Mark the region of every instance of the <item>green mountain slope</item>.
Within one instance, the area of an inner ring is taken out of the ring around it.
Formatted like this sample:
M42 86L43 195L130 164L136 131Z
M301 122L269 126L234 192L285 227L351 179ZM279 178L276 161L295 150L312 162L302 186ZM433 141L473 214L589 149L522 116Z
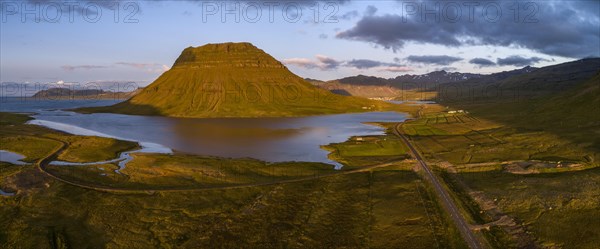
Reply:
M249 43L225 43L223 44L210 44L199 47L188 47L183 51L170 70L164 73L154 82L129 100L110 107L92 108L83 109L84 112L107 112L146 115L162 115L178 117L264 117L295 116L393 109L395 105L361 98L337 95L314 86L291 72L281 63L268 54Z
M549 99L541 101L539 105L534 108L536 113L544 114L539 116L539 122L550 122L553 120L569 120L576 121L581 126L600 126L600 71L595 76L588 80L584 83L570 90Z

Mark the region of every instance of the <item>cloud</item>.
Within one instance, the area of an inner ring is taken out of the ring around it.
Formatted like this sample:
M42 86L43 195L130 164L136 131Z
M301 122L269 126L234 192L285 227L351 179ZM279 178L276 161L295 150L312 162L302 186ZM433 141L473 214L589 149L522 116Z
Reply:
M474 58L469 61L470 64L473 64L479 66L480 68L482 67L486 67L495 66L496 64L496 63L490 60L483 58Z
M368 69L372 68L381 67L400 68L404 66L401 65L396 63L391 63L385 62L366 59L351 59L353 60L347 61L344 65L344 66L349 67L353 67L359 69Z
M125 66L132 67L138 69L143 70L150 73L161 73L166 71L170 69L171 68L166 65L157 63L143 63L123 62L116 62L115 65Z
M309 69L315 68L317 67L317 63L309 59L305 58L291 58L287 59L283 59L282 62L285 64L289 65L293 65Z
M541 61L546 61L548 60L542 58L536 57L532 57L528 58L516 55L515 55L504 58L498 58L497 60L497 64L501 66L515 66L519 67L528 66L537 63Z
M404 47L406 43L431 44L453 47L458 47L474 45L485 45L526 48L541 53L576 58L581 58L589 56L600 56L600 13L598 13L600 2L594 1L536 1L526 10L533 10L533 14L528 15L522 14L516 22L510 11L510 5L514 2L504 1L492 1L481 3L473 9L474 13L472 22L464 0L453 4L462 5L460 18L455 21L448 19L447 15L442 15L443 11L438 11L438 20L433 15L414 15L406 13L377 16L364 16L352 28L338 33L337 38L371 43L396 52ZM438 3L442 8L449 3L430 0L425 0L418 6L429 9L435 8L433 3ZM491 5L499 7L505 14L500 15L490 14L485 15L485 9ZM525 4L520 7L525 9Z
M328 37L328 35L326 34L320 34L319 37L321 39L327 39Z
M455 67L443 67L439 68L436 68L435 71L455 71L459 70Z
M407 61L415 63L427 64L438 65L448 65L458 61L464 60L462 58L443 55L434 55L416 56L412 55L414 56L408 56L406 59Z
M379 71L400 72L412 71L412 69L396 63L391 63L367 59L354 59L347 61L339 60L323 55L316 55L316 60L313 60L305 58L291 58L282 60L283 64L292 65L308 69L312 69L329 70L336 69L340 67L347 67L359 69L378 69Z
M370 60L366 59L354 59L352 60L347 62L346 65L352 67L354 67L360 69L367 69L375 67L378 67L383 65L383 63L379 61Z
M328 70L329 69L334 69L338 67L338 66L343 63L332 58L322 55L316 55L316 58L319 60L320 64L321 67Z
M100 69L107 68L107 66L93 65L74 65L76 66L70 65L64 65L60 67L66 71L74 71L78 69L90 70L95 69Z
M124 2L125 0L102 1L90 0L78 0L68 1L68 5L66 4L67 2L61 2L53 0L28 0L24 3L28 7L22 6L21 9L26 8L34 8L34 6L40 6L39 9L50 9L50 11L56 9L49 6L61 6L62 15L70 15L69 11L73 11L80 15L84 15L92 19L96 19L96 15L101 14L96 10L106 9L111 10L116 2L122 1ZM42 21L49 21L43 17L39 19Z
M378 9L374 6L370 5L368 6L367 6L365 11L364 14L366 16L372 16L376 13Z
M340 19L345 20L350 20L359 16L359 15L358 11L354 10L355 11L350 11L345 13L339 17Z
M140 69L147 69L145 68L160 66L160 64L156 63L140 63L122 62L117 62L114 64L119 65L128 66Z
M394 73L403 72L408 72L413 71L413 69L409 67L401 66L387 66L389 67L384 67L379 71L396 72Z

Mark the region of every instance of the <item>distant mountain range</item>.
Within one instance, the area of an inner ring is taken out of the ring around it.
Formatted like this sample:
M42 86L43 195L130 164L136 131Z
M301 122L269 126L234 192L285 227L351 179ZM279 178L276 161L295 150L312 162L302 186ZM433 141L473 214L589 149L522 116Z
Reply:
M339 79L332 82L338 82L343 84L373 86L392 86L403 89L412 89L417 88L430 87L445 83L480 78L484 76L480 74L449 72L442 70L420 75L412 75L408 74L399 76L395 78L391 78L387 79L378 77L361 75Z
M89 95L104 95L112 93L117 93L118 98L125 98L130 97L134 94L124 94L127 93L135 92L139 89L139 85L135 82L131 81L91 81L93 82L77 83L69 83L47 82L43 83L37 82L0 82L0 97L19 97L23 98L32 97L38 93L37 97L44 96L50 96L54 97L63 96L73 96L75 97Z
M129 92L116 92L106 91L99 89L81 89L59 88L49 88L51 89L43 90L39 91L32 96L32 98L45 99L63 99L67 98L80 99L127 99L139 92L139 89L135 91Z
M372 110L389 110L398 108L393 104L356 97L338 95L317 87L289 71L283 64L262 50L249 43L224 43L185 48L177 59L171 69L164 73L151 84L127 101L109 107L87 108L81 109L82 112L106 112L145 115L159 115L179 117L270 117L297 116L365 111Z
M359 75L325 82L315 80L311 81L313 84L336 93L340 92L351 95L372 98L392 98L402 96L406 91L429 92L437 92L438 98L449 98L444 96L444 92L453 94L453 97L472 97L476 93L484 97L492 91L499 91L503 93L493 93L502 96L513 94L538 95L549 92L554 92L567 89L578 83L591 77L600 69L600 58L591 58L540 68L530 67L490 74L477 74L441 71L437 71L421 75L403 75L393 78L384 78L372 76Z

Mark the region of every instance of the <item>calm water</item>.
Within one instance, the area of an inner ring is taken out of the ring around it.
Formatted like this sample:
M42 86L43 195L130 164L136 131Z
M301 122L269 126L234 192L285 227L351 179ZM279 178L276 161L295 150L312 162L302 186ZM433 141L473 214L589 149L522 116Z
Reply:
M20 160L25 158L23 155L16 153L8 151L2 150L0 150L0 161L7 162L8 162L15 165L25 165L26 163Z
M272 162L285 161L308 161L332 163L327 157L328 152L320 148L321 145L337 142L342 142L352 136L383 134L383 129L376 126L363 124L363 122L399 122L407 119L404 114L392 112L378 112L291 118L217 119L184 119L161 117L138 116L114 114L80 114L59 110L84 106L98 106L114 104L116 100L31 100L4 98L0 100L0 111L23 112L36 112L35 119L54 122L98 132L100 134L131 140L163 145L176 151L199 155L210 155L235 158L250 157Z

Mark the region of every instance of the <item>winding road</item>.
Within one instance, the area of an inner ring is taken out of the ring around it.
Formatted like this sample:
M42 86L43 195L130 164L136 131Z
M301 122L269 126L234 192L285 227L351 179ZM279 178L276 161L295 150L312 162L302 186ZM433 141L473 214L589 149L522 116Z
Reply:
M462 215L448 192L442 185L425 162L419 153L405 135L400 132L402 123L395 125L394 134L403 140L425 173L425 177L433 186L444 207L449 214L459 230L463 238L471 249L477 249L484 248L483 244L479 240L471 230L466 220Z
M367 171L378 168L387 167L394 165L394 162L390 162L367 166L355 169L345 171L301 177L290 179L286 179L269 182L250 183L225 186L196 187L182 188L142 189L123 188L106 186L90 185L76 182L63 178L47 169L47 166L61 154L69 145L61 140L51 139L61 143L61 146L45 157L41 159L36 163L39 169L46 174L56 180L70 185L82 188L87 189L105 192L134 193L172 192L181 192L196 191L234 189L252 187L266 186L289 183L293 183L317 179L339 175L344 175Z

